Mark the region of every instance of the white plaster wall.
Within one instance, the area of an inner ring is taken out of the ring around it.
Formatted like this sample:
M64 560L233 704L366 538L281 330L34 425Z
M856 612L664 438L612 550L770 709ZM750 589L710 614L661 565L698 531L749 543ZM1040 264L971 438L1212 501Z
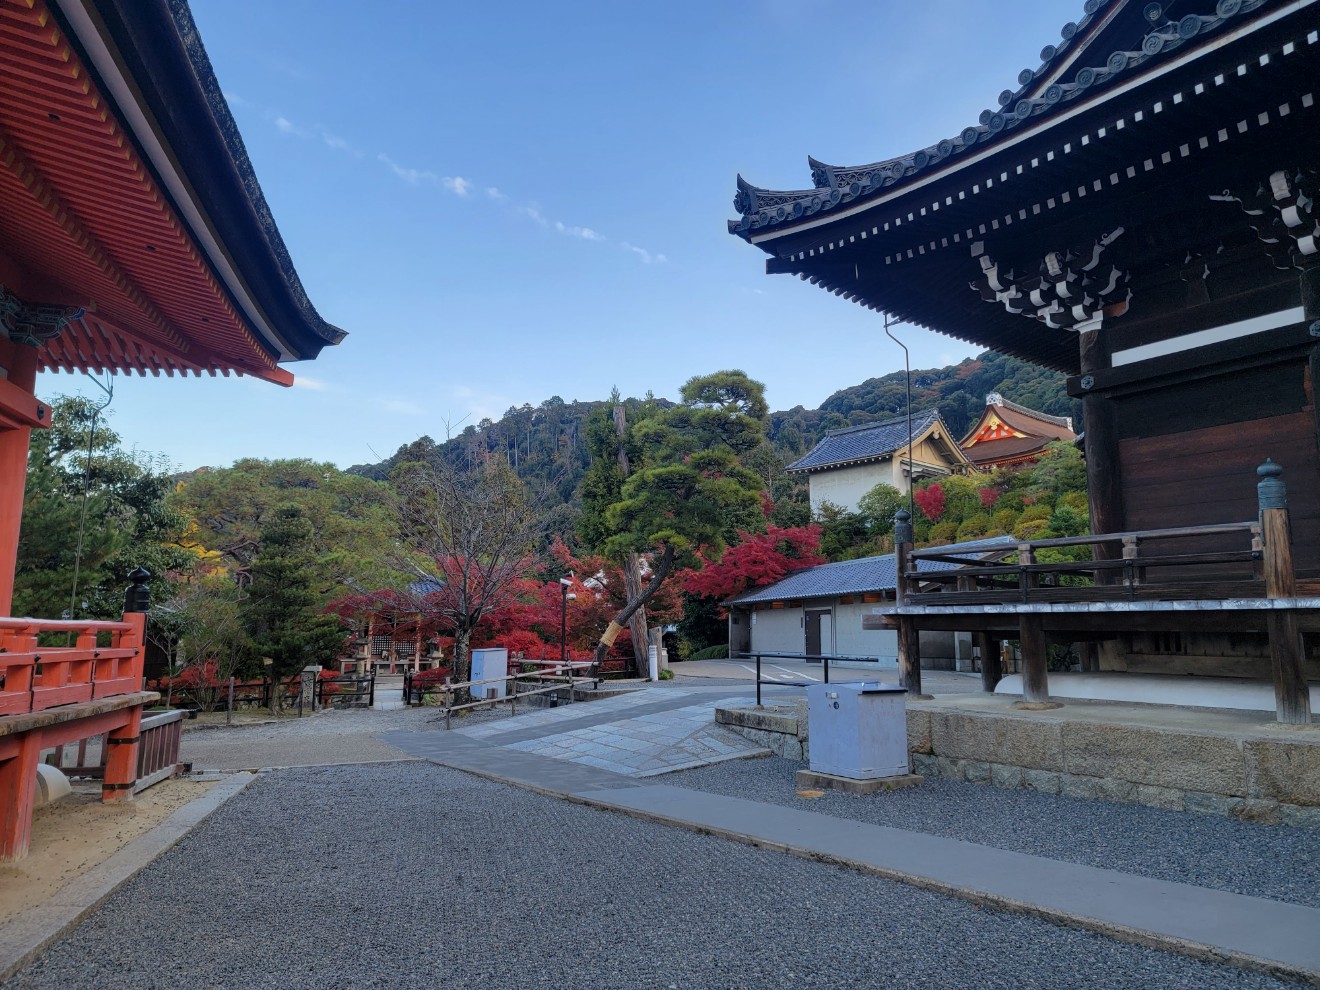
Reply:
M802 625L803 611L800 607L779 609L763 609L753 612L751 631L751 651L777 652L803 654L805 649L805 632Z
M880 483L896 484L892 461L886 460L822 471L812 472L808 475L811 508L814 513L819 511L821 504L827 501L852 512L857 512L859 499Z
M862 617L871 613L877 606L871 603L860 604L838 605L835 610L836 645L835 654L843 656L874 657L893 662L897 659L897 631L862 631Z

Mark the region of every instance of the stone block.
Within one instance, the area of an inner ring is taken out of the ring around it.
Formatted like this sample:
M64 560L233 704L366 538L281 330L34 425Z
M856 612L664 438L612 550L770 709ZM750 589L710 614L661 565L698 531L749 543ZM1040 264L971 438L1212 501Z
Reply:
M1024 784L1028 788L1045 793L1056 794L1060 792L1060 774L1055 772L1030 769L1026 769L1023 774Z
M1246 799L1231 810L1231 816L1246 821L1264 824L1279 824L1282 819L1279 802L1266 799Z
M1141 784L1191 791L1240 796L1247 793L1247 774L1240 741L1229 737L1203 735L1130 725L1069 722L1062 729L1063 748L1067 772L1088 776L1118 778Z
M935 757L926 754L914 753L911 758L911 765L914 773L925 776L933 776L938 774L937 761Z
M1061 725L1057 719L1042 719L1038 716L1007 717L1003 715L986 715L978 713L932 711L930 715L932 751L937 755L955 759L970 759L1035 769L1059 771L1064 770Z
M1282 803L1304 806L1320 806L1320 738L1301 738L1314 735L1313 727L1298 727L1297 738L1261 739L1248 740L1244 745L1250 783L1249 797L1271 799Z
M1119 778L1098 778L1096 786L1097 792L1097 797L1103 800L1125 803L1134 803L1136 799L1136 793L1137 785L1130 781Z
M1232 814L1237 807L1244 803L1242 799L1213 793L1189 791L1184 796L1184 811L1225 816Z
M1184 792L1177 789L1152 786L1152 785L1135 785L1135 802L1144 805L1169 810L1182 811L1184 807Z
M783 758L796 761L800 761L804 759L803 752L803 743L795 737L785 737L780 738L781 750L777 753Z
M1303 807L1287 804L1279 804L1280 822L1288 826L1320 829L1320 807Z
M773 711L741 708L716 708L715 713L715 723L733 727L742 727L750 729L787 734L795 736L799 735L799 720L796 716Z
M967 781L972 782L989 782L991 774L990 764L980 761L972 760L964 761L964 776Z
M931 726L931 712L915 709L909 707L906 712L906 726L909 752L927 754L932 753Z
M963 761L953 759L943 756L936 756L936 772L941 776L957 779L963 779L964 772Z
M1098 779L1093 777L1065 774L1059 775L1060 793L1068 797L1092 800L1099 798Z
M806 770L799 770L796 775L796 786L799 790L820 789L833 789L856 794L867 794L894 790L919 785L923 777L911 774L860 780Z
M1011 789L1023 787L1023 771L1021 767L991 764L991 781L994 786Z

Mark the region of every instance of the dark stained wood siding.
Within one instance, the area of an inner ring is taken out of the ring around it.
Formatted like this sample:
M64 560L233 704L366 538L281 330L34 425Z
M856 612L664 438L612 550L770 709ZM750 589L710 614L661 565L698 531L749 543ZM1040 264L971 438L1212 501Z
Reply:
M1320 576L1320 451L1309 366L1299 358L1118 397L1119 450L1126 528L1133 530L1251 520L1257 517L1255 468L1268 457L1282 465L1288 488L1296 567L1300 576Z

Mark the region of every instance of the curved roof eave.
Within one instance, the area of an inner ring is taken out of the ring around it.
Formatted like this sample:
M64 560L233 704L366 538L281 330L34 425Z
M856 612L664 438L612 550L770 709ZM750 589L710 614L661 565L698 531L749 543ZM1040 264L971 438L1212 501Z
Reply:
M236 307L279 360L313 359L324 346L340 343L347 333L323 319L308 298L264 197L185 0L52 0L53 5L118 111L119 118L134 139Z
M1000 93L1001 111L983 110L979 125L966 127L959 135L901 157L854 167L831 166L809 157L813 189L782 191L757 188L738 175L733 207L742 217L728 222L728 232L776 253L766 242L844 216L861 212L1000 150L1010 137L1014 142L1060 119L1140 81L1151 72L1165 72L1233 37L1234 31L1223 37L1224 26L1271 4L1276 8L1242 31L1262 26L1307 6L1315 0L1296 0L1272 4L1272 0L1221 0L1212 16L1187 15L1178 22L1153 22L1137 51L1115 50L1099 66L1082 66L1071 83L1053 82L1040 89L1053 75L1066 70L1085 54L1086 46L1068 45L1091 16L1111 5L1115 13L1126 0L1086 0L1087 17L1078 25L1065 25L1063 46L1045 46L1041 68L1019 73L1020 90ZM1159 4L1151 4L1145 9L1163 17Z

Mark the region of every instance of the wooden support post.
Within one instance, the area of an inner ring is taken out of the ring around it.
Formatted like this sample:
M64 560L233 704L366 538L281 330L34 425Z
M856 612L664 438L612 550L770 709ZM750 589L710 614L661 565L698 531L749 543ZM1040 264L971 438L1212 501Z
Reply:
M1092 640L1088 640L1081 643L1081 663L1082 671L1090 673L1099 672L1099 664L1100 644Z
M8 862L25 856L28 851L37 780L37 767L42 738L39 730L19 734L7 759L0 751L0 862Z
M898 634L898 666L900 683L911 696L922 696L920 649L919 644L919 633L914 620L900 616L897 620Z
M1262 532L1264 573L1267 597L1274 599L1294 598L1296 594L1296 580L1291 551L1291 537L1286 487L1281 478L1282 467L1268 459L1258 469L1258 500ZM1305 724L1311 721L1309 690L1303 671L1303 646L1295 612L1288 609L1272 611L1267 622L1270 645L1277 721L1290 724Z
M107 732L105 739L105 775L102 788L102 802L120 802L132 799L137 778L140 744L140 728L142 717L142 705L127 710L127 721L122 727Z
M992 693L1002 677L1002 668L999 641L987 633L976 633L975 640L981 656L981 678L983 691Z
M31 429L27 425L0 430L0 615L9 615L12 608L13 585L23 504ZM0 394L0 407L6 407L5 395L12 392L20 396L31 396L34 391L37 362L37 348L12 342L0 334L0 366L5 372L0 381L14 387ZM30 415L30 410L22 409L24 415Z
M1023 701L1031 703L1049 703L1047 669L1047 644L1041 619L1035 614L1022 614L1020 618L1020 640L1023 684Z
M1115 409L1108 397L1086 391L1082 398L1086 469L1089 500L1091 531L1096 534L1118 532L1125 530ZM1110 344L1101 329L1079 334L1079 366L1084 386L1088 376L1111 367ZM1114 560L1118 550L1111 542L1093 545L1093 560ZM1096 584L1110 583L1115 578L1108 570L1097 572Z

